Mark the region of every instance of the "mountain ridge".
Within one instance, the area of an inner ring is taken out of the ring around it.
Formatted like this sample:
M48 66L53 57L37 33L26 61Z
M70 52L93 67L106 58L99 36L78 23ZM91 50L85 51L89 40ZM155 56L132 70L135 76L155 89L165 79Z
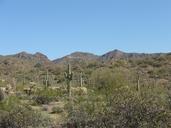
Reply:
M46 55L40 52L32 53L34 54L23 51L15 54L7 55L0 55L1 58L12 57L14 57L20 59L28 60L37 59L45 61L50 61L57 64L57 63L61 63L62 61L73 60L82 60L86 61L90 60L97 60L97 59L105 61L110 60L115 60L122 59L135 58L144 57L153 56L157 56L171 54L171 52L163 53L165 52L157 53L147 53L129 52L124 52L120 50L116 49L111 51L104 53L106 54L99 55L93 54L95 53L83 52L77 51L72 53L68 55L66 55L60 58L52 59L54 60L49 59Z
M171 72L170 68L171 62L171 53L154 53L150 54L144 53L128 53L118 50L113 50L99 56L91 53L83 52L75 52L61 58L55 60L51 60L45 55L39 52L37 52L33 54L25 52L21 52L16 54L4 56L0 56L0 72L1 70L0 76L5 78L18 77L21 75L26 73L29 77L28 79L33 79L37 78L38 74L42 74L43 75L49 71L49 74L58 76L62 81L63 77L63 71L64 73L69 62L72 66L72 70L75 72L84 72L85 70L85 73L90 75L92 71L93 71L99 68L110 68L119 66L128 68L141 67L147 72L149 72L149 75L154 74L153 69L156 68L160 71L161 66L163 68L167 67L169 70L165 72L170 72ZM158 69L159 66L160 68Z

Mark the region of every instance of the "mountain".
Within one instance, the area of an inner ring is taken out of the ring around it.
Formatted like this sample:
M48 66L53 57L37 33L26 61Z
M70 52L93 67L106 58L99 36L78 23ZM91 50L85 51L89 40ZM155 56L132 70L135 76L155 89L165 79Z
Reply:
M43 62L48 61L50 61L47 56L39 52L34 53L36 54L32 54L22 51L24 52L22 52L12 55L6 56L9 57L13 57L18 59L25 60L33 61L34 60Z
M153 53L149 54L141 53L127 53L116 49L114 50L109 52L101 56L100 55L100 60L105 61L114 61L122 59L137 59L149 57L158 57L164 55L166 55L166 53Z
M101 56L100 59L105 60L113 60L124 59L128 57L128 54L119 50L116 49L116 50L111 51Z
M0 57L0 77L5 78L10 78L14 77L20 81L21 81L21 77L24 73L27 78L28 82L29 80L36 81L35 79L42 74L41 79L45 78L43 76L46 72L47 74L47 68L49 72L49 75L55 75L56 79L60 79L62 81L64 76L63 74L65 71L68 63L70 63L72 67L73 72L83 72L89 75L86 77L90 77L91 73L99 68L110 68L118 66L129 69L134 69L139 67L143 70L147 72L149 76L153 76L157 72L159 75L163 75L161 78L171 79L171 77L167 75L170 74L171 70L170 66L171 64L171 53L154 53L150 54L138 53L128 53L118 50L113 50L101 56L98 56L91 53L81 52L75 52L71 54L58 59L54 60L53 61L49 60L47 56L39 52L32 54L25 52L21 52L13 55L1 56ZM122 60L120 59L127 60L127 59L130 61L119 61L117 60ZM156 72L154 72L154 68L155 70Z
M44 70L48 67L52 68L56 65L48 59L48 57L43 54L38 52L34 54L32 54L25 52L21 52L13 55L1 56L0 59L0 70L2 74L12 75L13 74L17 72L30 72L36 69L37 68L42 68Z
M19 53L12 55L7 56L10 57L14 57L19 59L32 60L34 58L33 55L24 51Z
M59 59L54 60L53 62L57 64L65 63L72 62L86 62L95 60L100 56L95 55L91 53L79 52L75 52L71 54L63 57Z
M23 61L27 63L27 62L32 63L40 63L45 65L50 64L56 64L54 65L69 63L86 63L94 61L104 61L102 62L109 61L116 61L122 59L138 59L148 57L157 57L169 54L171 54L171 53L154 53L150 54L140 53L128 53L115 49L115 50L108 52L100 56L92 54L93 53L80 52L76 52L72 53L69 55L64 56L64 57L53 60L54 61L49 60L47 56L39 52L37 52L34 54L32 54L25 52L24 51L13 55L1 56L0 54L0 60L1 62L5 60L16 61Z
M36 52L33 56L38 59L40 60L49 61L50 61L47 56L39 52Z

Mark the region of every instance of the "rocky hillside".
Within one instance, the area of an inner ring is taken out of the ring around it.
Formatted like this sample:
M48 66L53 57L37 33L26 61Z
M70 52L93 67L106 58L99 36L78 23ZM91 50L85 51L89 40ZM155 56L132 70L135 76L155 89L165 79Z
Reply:
M171 54L169 53L155 53L151 54L137 53L129 53L123 52L119 50L113 50L101 56L99 56L89 53L80 52L76 52L58 59L51 61L47 56L43 54L38 52L34 54L32 54L25 52L18 53L13 55L1 56L0 57L0 76L4 78L19 77L23 75L24 73L28 78L26 79L34 81L38 74L41 75L46 74L47 70L49 71L49 74L57 76L56 77L52 79L59 79L63 80L63 74L66 68L66 66L69 62L72 66L72 70L75 72L83 72L88 75L86 76L88 77L90 76L92 72L99 68L104 67L106 68L121 67L129 69L134 69L139 68L146 72L149 76L153 76L156 75L169 79L169 74L171 74L171 67L170 69L171 61Z
M109 52L105 54L100 57L103 61L110 61L108 60L113 61L121 59L137 59L149 57L158 57L164 55L168 55L165 53L153 53L149 54L143 53L127 53L116 49L114 50Z

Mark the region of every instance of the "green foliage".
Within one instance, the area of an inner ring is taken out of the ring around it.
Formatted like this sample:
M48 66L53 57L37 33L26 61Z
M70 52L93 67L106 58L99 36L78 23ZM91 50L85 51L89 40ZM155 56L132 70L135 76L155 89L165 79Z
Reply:
M34 99L35 103L40 104L47 104L53 101L56 101L58 97L59 95L60 97L60 93L56 90L46 88L42 90L39 90L36 92L34 98L33 96L33 101Z
M49 127L47 128L52 128L52 124L53 124L50 120L49 118L45 117L38 112L34 111L27 107L19 106L12 108L9 112L1 111L0 112L0 127L3 128L45 128Z
M56 107L58 106L52 108L52 113L51 111L52 114L57 113L58 114L63 112L64 110L60 107Z
M27 105L22 104L18 98L14 96L7 97L4 101L0 102L0 127L3 128L44 128L48 127L50 128L52 124L53 124L49 118L45 116L38 112L34 111Z
M66 110L68 115L67 121L68 125L67 127L85 127L128 128L165 128L170 127L171 119L170 115L171 109L171 93L170 95L171 70L170 66L171 58L170 54L161 56L161 55L155 55L136 55L129 58L115 60L115 56L111 56L108 60L104 59L90 60L85 59L85 62L81 59L75 60L71 60L72 67L74 74L72 79L72 72L68 69L64 77L65 65L64 67L64 61L56 64L47 61L46 63L37 61L37 59L28 60L24 56L24 59L17 59L17 57L10 57L2 59L0 65L1 75L0 86L5 87L9 83L13 85L11 81L14 77L16 80L16 85L13 90L17 96L8 96L4 98L4 93L0 90L0 127L18 128L23 127L23 128L40 127L52 127L49 125L45 125L51 123L48 118L38 112L34 111L29 107L25 107L33 104L39 105L32 108L42 110L42 106L47 110L42 113L48 113L52 109L52 114L65 114ZM65 82L66 78L69 86L71 80L74 87L78 85L80 72L84 73L84 84L88 90L88 94L84 95L78 95L74 92L69 101L67 97L66 99L67 89L55 88L54 90L53 86L66 84ZM37 83L33 89L36 91L29 96L23 94L23 90L29 86L31 82ZM52 108L53 105L49 104L51 102L55 102L59 100L65 104L66 102L65 108L56 106ZM48 88L42 89L43 84L53 85ZM47 68L49 72L49 78L46 82ZM137 85L139 85L138 93L137 91ZM69 63L66 59L65 63ZM22 83L24 83L24 87Z
M23 91L25 87L23 84L17 84L16 87L16 91Z
M13 96L10 96L1 102L0 103L0 110L9 111L13 108L14 108L22 103L20 101L17 97Z
M114 93L113 97L109 105L107 105L106 113L103 118L106 118L107 122L103 122L106 124L110 127L117 126L117 127L121 127L134 128L134 127L139 128L158 128L162 127L165 128L170 127L171 116L170 115L170 110L168 109L168 105L166 101L162 96L164 92L160 91L162 93L158 93L159 90L154 90L149 93L150 91L147 93L143 94L140 96L138 95L134 92L130 90L126 89L120 89L122 90L117 90Z
M126 85L127 86L129 86L130 85L129 78L128 74L130 74L130 72L126 70L122 69L115 69L111 70L107 68L101 68L103 69L99 69L93 72L91 78L94 84L94 88L93 89L101 94L105 95L107 97L105 98L109 98L111 94L112 94L114 89L122 87ZM107 100L109 99L105 99Z
M123 87L113 89L112 94L108 99L110 99L108 101L103 98L103 95L99 95L100 99L96 98L99 97L96 95L89 97L85 100L78 100L79 102L74 104L72 108L69 112L69 117L68 124L69 126L80 127L103 127L112 128L114 127L121 128L167 128L171 126L170 121L171 123L171 118L169 106L167 100L168 94L167 96L166 90L159 87L159 88L153 88L147 90L147 88L143 88L141 94L138 93L134 91L130 88L126 86L121 86Z

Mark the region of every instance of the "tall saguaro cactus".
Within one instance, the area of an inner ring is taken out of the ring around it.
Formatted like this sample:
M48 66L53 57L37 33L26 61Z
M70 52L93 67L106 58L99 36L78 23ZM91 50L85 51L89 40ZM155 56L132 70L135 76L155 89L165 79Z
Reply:
M48 87L49 81L49 72L47 68L46 75L46 80L45 78L46 85L46 89Z
M71 97L71 82L73 78L73 73L72 73L70 64L68 64L67 72L65 72L65 77L67 81L67 86L68 96Z
M26 82L25 75L25 71L23 74L23 84L24 86Z
M136 76L137 74L137 90L138 94L141 94L141 90L140 81L140 77L144 75L142 74L144 74L142 70L138 69L137 72Z
M139 94L140 92L140 74L141 73L137 72L137 90Z
M81 71L80 76L80 87L84 86L83 85L83 75Z

